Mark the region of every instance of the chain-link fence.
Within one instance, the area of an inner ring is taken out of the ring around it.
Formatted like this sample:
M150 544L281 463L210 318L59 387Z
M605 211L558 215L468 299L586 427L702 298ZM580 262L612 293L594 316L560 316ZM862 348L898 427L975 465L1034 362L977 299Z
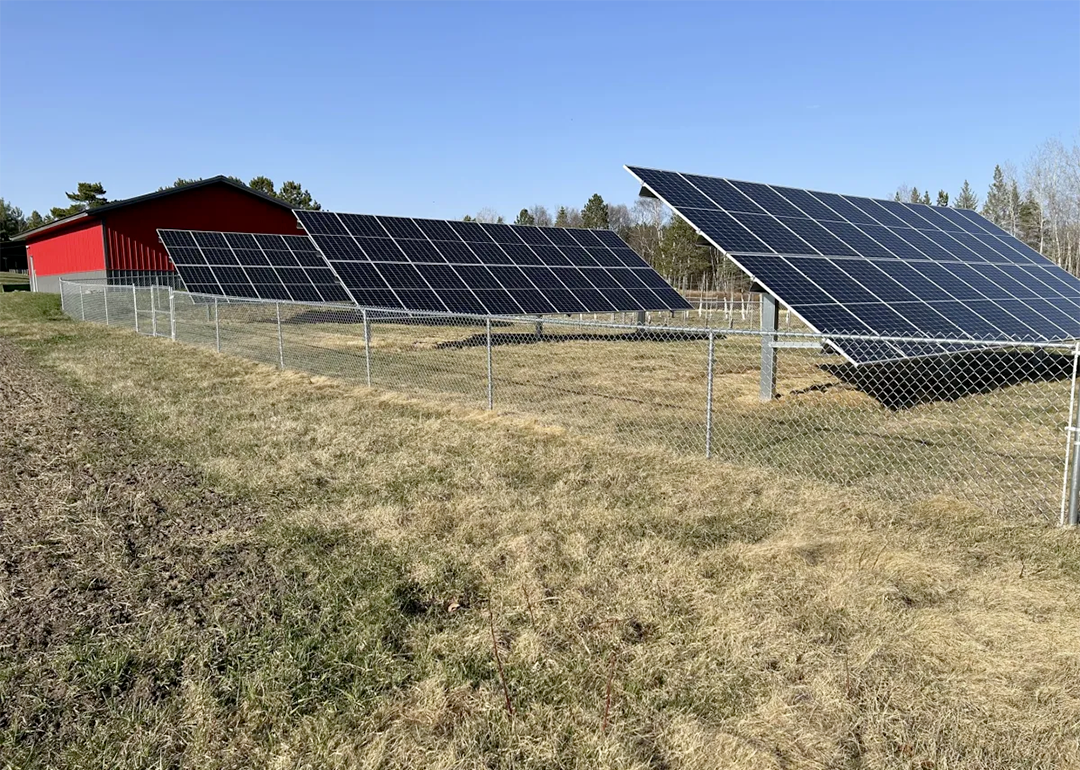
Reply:
M1077 444L1079 346L983 340L954 355L859 366L848 363L821 337L795 324L772 331L742 328L703 314L670 315L526 319L432 314L194 295L165 287L113 286L62 282L63 309L76 319L117 325L277 366L537 420L617 443L658 446L732 463L774 468L899 500L958 499L992 513L1031 515L1053 520L1075 518L1080 485L1080 448ZM776 361L775 384L761 380L770 359Z

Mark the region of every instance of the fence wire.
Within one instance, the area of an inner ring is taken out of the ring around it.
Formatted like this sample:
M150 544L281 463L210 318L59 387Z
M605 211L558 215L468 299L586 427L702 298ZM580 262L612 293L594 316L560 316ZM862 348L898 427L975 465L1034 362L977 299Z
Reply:
M678 453L705 455L722 462L772 468L898 500L959 499L993 513L1067 520L1080 473L1071 469L1080 404L1077 370L1080 347L1003 341L952 356L854 367L831 349L824 339L793 323L765 333L740 316L738 324L719 313L652 313L641 323L633 316L531 319L440 315L194 295L164 287L102 285L64 281L61 288L64 311L73 318L119 326L276 366L476 408L491 408L631 446L660 446ZM762 342L777 344L775 399L761 401Z

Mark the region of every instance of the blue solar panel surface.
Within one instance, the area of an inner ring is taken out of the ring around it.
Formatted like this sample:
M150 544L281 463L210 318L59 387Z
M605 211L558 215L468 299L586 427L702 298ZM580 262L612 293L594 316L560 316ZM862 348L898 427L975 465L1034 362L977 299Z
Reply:
M304 235L281 235L159 229L158 233L186 287L191 292L235 297L310 302L351 303L350 298L339 280L308 237Z
M644 187L675 210L711 242L814 329L825 334L859 334L930 339L1052 341L1080 339L1080 280L973 211L841 195L637 167L626 167ZM967 346L931 343L833 341L852 362L867 363L957 352Z
M624 311L689 309L688 303L614 232L601 230L550 228L297 210L296 216L359 306L457 313L504 315L534 315Z

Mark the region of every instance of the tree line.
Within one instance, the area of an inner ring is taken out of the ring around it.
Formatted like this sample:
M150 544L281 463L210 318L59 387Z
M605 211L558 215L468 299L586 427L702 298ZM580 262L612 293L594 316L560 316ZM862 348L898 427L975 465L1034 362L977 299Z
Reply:
M107 197L106 190L101 182L79 182L75 191L65 193L69 205L53 207L44 215L35 210L27 215L17 206L0 197L0 240L7 240L18 234L111 202ZM296 207L313 210L321 210L321 205L314 199L309 191L296 181L286 181L278 189L270 178L261 175L253 178L247 183L234 176L226 177L236 183L279 199ZM158 188L158 192L181 187L201 181L201 178L188 179L179 178L171 184Z

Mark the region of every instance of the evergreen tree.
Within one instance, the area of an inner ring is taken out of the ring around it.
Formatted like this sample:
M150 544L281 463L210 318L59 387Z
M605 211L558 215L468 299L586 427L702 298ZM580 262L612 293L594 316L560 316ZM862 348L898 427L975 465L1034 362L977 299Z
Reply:
M9 203L0 197L0 240L5 241L9 240L19 233L27 229L27 221L20 208Z
M311 193L297 182L293 181L285 181L275 196L289 204L301 209L318 211L321 210L321 205L313 199Z
M558 209L554 224L555 227L560 227L564 228L569 226L569 215L565 206L562 206Z
M1014 178L1011 182L1009 191L1007 212L1008 218L1008 231L1015 236L1018 236L1020 228L1019 220L1022 206L1022 201L1017 182Z
M1041 208L1032 191L1030 189L1019 206L1017 229L1017 237L1033 249L1040 250L1044 247L1046 230L1046 223Z
M586 228L595 229L608 229L610 225L610 218L608 205L599 194L593 194L587 202L581 212L582 218L582 226Z
M949 194L943 190L939 190L937 197L937 201L936 205L940 207L948 207L949 203Z
M31 230L45 225L50 220L42 215L37 211L35 209L27 218L25 228L27 230Z
M266 176L259 175L250 180L247 186L255 190L272 196L276 196L276 192L274 182Z
M692 280L713 271L711 248L701 245L697 232L681 217L676 216L664 227L660 244L660 265L654 265L661 273L673 277L680 276Z
M54 207L50 210L50 214L53 219L61 219L104 204L109 202L105 197L106 191L100 182L91 183L87 182L79 182L75 192L64 193L73 204L66 207Z
M534 226L536 223L535 219L528 209L524 208L519 212L514 224L519 225Z
M919 202L925 205L930 205L931 200L929 192L925 191L922 196L921 200Z
M467 222L471 222L475 221L471 215L467 214L462 218L462 221Z
M920 203L922 198L922 197L917 187L912 187L910 192L909 203Z
M953 204L954 208L974 210L978 209L978 198L971 189L969 182L965 179L962 189Z
M902 197L901 192L902 191L898 190L894 193L893 200L896 202L902 202Z
M1005 229L1009 228L1009 190L1004 178L1004 173L999 165L995 165L992 183L988 191L987 197L982 210L982 215L995 224Z

